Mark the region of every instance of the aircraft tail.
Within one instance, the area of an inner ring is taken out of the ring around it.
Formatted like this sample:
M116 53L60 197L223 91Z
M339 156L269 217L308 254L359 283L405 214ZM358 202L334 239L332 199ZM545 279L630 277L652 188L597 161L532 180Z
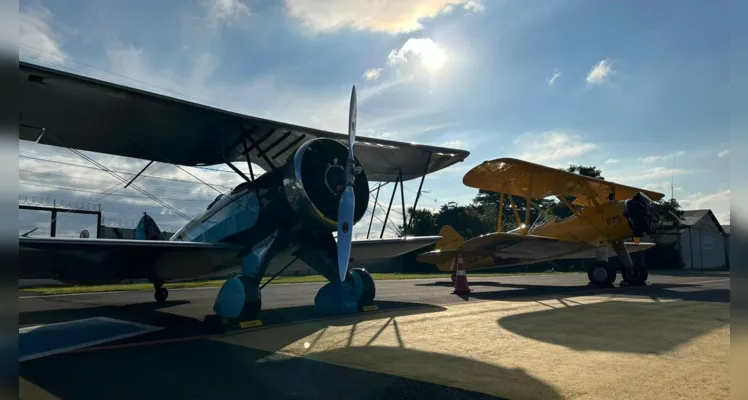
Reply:
M145 212L143 216L140 220L136 229L135 235L137 240L164 240L163 234L158 227L155 221Z
M457 249L464 242L464 238L453 228L449 225L444 225L438 234L443 238L436 242L436 250L443 252ZM450 270L452 266L452 260L436 265L441 270Z

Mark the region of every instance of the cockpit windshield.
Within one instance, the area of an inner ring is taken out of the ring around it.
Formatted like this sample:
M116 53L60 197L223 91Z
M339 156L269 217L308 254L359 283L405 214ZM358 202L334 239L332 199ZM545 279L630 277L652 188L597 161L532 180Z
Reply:
M206 210L208 210L212 208L214 204L218 202L224 195L221 193L207 206Z

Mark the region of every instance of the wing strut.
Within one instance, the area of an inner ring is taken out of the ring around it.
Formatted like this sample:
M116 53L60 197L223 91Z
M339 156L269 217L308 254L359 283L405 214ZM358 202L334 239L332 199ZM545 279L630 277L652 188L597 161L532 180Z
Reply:
M404 196L404 191L402 175L402 171L400 168L398 172L399 176L401 196L402 213L403 229L403 237L407 237L407 226L406 221L407 215L405 207Z
M401 179L401 175L398 175L397 179L396 179L391 198L386 213L382 228L380 235L380 239L382 239L385 231L387 222L388 220L389 214L391 210L395 195L397 191L397 187L398 183Z
M244 149L244 153L247 161L251 180L254 181L254 175L253 171L252 164L249 154L249 151L247 147L246 142L245 140L242 140L242 144Z
M246 181L249 182L251 182L251 180L240 170L229 161L228 160L224 160L225 163L236 173Z
M504 206L505 200L504 202L505 193L501 191L500 195L499 206L498 215L497 232L501 233L503 226L503 216Z
M256 148L258 153L273 170L276 170L276 167L266 154L266 152L279 143L279 141L277 141L266 149L264 150L260 148L260 143L256 142L253 137L245 132L244 136L251 144L250 148L245 153L248 158L249 154L249 151ZM265 140L271 136L275 131L273 128L270 133L261 139L261 142ZM285 138L285 136L281 138Z
M421 179L413 207L413 211L407 224L406 227L410 227L412 223L415 212L422 190L423 184L431 162L432 152L429 153L425 166L424 172Z
M152 159L145 167L128 182L123 188L123 189L128 187L150 166L151 166L154 161Z
M366 238L369 239L369 237L374 217L376 210L378 206L378 197L380 190L383 185L378 185L376 189L376 192L374 206L372 210L372 213L369 226L368 229Z

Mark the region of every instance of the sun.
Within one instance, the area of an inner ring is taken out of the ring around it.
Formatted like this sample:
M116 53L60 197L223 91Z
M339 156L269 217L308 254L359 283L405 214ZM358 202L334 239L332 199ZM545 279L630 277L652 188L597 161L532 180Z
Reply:
M428 50L421 54L421 62L423 66L432 72L437 72L442 69L445 63L446 59L446 54L441 48L434 46L433 48L429 48Z
M435 73L442 70L447 60L447 56L444 50L440 47L430 38L410 38L401 48L400 50L391 52L389 56L390 63L405 62L409 56L416 56L420 61L421 65L429 71Z

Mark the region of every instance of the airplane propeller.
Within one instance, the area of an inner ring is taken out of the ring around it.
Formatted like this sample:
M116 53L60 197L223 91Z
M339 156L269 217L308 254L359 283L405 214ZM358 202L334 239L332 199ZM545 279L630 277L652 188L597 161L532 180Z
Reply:
M348 135L348 143L349 147L345 170L346 178L346 186L339 202L337 236L339 277L342 283L345 279L350 258L352 241L353 222L355 206L354 184L356 172L354 152L354 148L356 131L357 107L356 89L354 84L352 91L350 103Z

